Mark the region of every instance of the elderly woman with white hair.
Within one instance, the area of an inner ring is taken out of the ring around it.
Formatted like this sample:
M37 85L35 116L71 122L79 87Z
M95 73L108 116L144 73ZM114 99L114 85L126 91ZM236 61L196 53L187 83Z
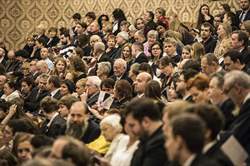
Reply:
M101 129L103 133L103 135L106 139L108 141L112 141L109 149L105 156L105 157L109 162L111 166L130 166L130 163L132 159L134 153L137 148L139 142L138 137L134 135L131 131L130 127L125 123L124 129L127 134L127 135L121 133L122 131L121 118L118 114L113 114L104 118L101 122Z
M105 137L106 141L111 142L111 144L108 151L105 155L104 157L109 161L110 161L114 153L118 150L117 148L121 142L120 142L123 136L124 138L124 134L122 134L122 126L120 122L121 118L118 114L112 114L107 116L100 122L100 126L102 133L102 135Z

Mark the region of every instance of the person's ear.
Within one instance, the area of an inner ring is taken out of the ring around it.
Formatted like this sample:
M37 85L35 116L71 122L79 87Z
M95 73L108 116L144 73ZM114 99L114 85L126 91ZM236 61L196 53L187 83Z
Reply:
M144 117L142 120L142 125L146 128L148 128L150 124L151 120L147 117Z
M205 133L205 139L208 140L211 138L212 133L210 129L207 129Z
M182 137L178 135L176 137L176 143L178 146L177 150L180 151L184 145L185 143Z

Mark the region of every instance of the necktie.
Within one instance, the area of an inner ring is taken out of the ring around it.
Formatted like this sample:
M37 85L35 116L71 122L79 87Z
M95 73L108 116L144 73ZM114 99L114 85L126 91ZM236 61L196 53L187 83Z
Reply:
M243 22L245 17L245 11L242 11L241 15L240 16L240 21Z

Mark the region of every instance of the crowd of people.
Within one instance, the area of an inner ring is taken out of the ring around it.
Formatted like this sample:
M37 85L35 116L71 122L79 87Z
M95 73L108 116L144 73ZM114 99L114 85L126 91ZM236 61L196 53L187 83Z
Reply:
M58 166L165 166L217 166L250 165L250 53L249 49L250 23L250 0L239 0L240 9L233 13L228 4L222 3L219 7L219 14L213 16L210 12L207 4L201 5L195 27L186 25L179 20L177 15L171 15L162 8L158 8L154 11L148 11L141 17L136 18L134 22L128 22L122 9L116 8L110 16L104 14L97 16L95 12L90 11L84 16L76 12L72 17L72 26L59 28L53 27L48 28L41 24L36 28L36 32L26 38L23 49L17 50L6 48L3 39L0 44L0 166L7 166Z

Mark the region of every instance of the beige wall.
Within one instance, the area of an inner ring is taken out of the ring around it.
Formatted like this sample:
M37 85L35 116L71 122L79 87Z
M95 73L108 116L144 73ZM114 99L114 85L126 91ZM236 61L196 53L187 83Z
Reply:
M121 7L125 12L127 17L131 21L140 16L147 10L154 10L158 7L164 7L167 11L168 14L178 13L181 20L187 22L194 22L200 5L207 2L211 7L211 13L217 14L218 4L222 2L226 2L235 8L237 8L237 0L164 0L0 0L0 38L3 38L6 43L8 48L19 48L23 46L24 39L27 34L31 34L35 29L35 27L41 22L48 26L46 27L57 26L57 27L70 25L70 18L74 12L79 12L83 15L88 11L94 11L98 14L110 14L114 8Z

